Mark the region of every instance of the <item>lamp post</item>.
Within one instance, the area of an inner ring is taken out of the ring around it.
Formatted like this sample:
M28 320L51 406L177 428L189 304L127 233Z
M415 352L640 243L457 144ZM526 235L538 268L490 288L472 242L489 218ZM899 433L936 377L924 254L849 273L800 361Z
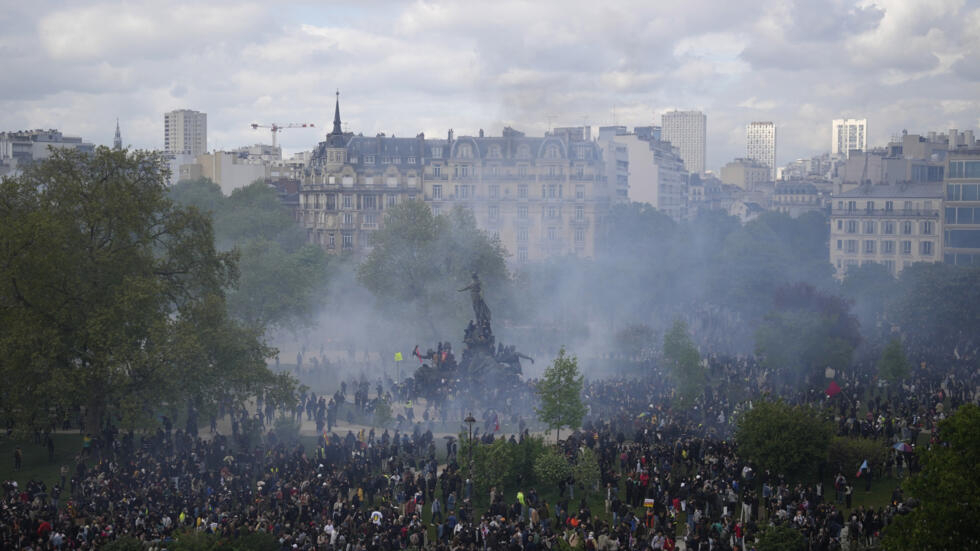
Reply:
M469 431L468 474L468 483L470 488L472 488L473 482L473 425L476 421L471 412L470 412L464 421L468 426ZM472 495L468 495L467 505L469 510L467 512L471 516L470 520L472 521Z

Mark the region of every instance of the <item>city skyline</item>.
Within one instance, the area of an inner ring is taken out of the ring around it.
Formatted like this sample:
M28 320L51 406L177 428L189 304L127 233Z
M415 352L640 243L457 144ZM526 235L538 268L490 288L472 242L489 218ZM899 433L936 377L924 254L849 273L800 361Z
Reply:
M889 2L863 3L704 3L700 8L623 3L608 7L584 3L559 13L580 13L582 17L558 17L552 3L454 3L287 5L280 10L260 4L194 5L51 3L42 8L14 6L0 20L0 43L8 53L0 62L9 83L0 102L1 129L54 128L109 145L119 117L126 146L162 149L163 112L187 108L209 113L209 150L269 142L268 133L251 129L249 123L314 122L318 130L293 130L279 135L286 153L313 148L328 127L336 88L345 96L347 130L368 135L444 135L452 127L458 135L497 134L508 124L537 136L552 126L655 125L666 110L700 110L708 117L706 170L716 170L745 151L745 125L754 120L773 120L781 131L777 165L827 151L833 119L857 117L869 119L869 146L880 145L902 130L977 129L980 106L980 8L963 2ZM491 30L483 23L489 20L502 23Z

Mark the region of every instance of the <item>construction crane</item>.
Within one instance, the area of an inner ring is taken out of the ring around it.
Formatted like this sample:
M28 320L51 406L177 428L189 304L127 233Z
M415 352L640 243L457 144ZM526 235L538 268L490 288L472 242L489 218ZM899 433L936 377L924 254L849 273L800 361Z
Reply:
M272 135L272 146L277 148L277 134L284 129L293 128L313 128L316 126L312 123L297 123L277 124L279 123L263 124L253 123L250 125L253 129L266 128L270 128Z

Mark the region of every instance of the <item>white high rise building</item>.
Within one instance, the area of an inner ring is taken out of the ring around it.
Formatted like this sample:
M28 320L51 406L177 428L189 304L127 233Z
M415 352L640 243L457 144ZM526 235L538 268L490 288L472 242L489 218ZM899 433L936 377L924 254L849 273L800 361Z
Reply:
M672 146L676 147L687 171L691 173L702 174L705 170L706 146L706 116L700 111L675 111L666 112L662 116L662 140L670 142Z
M773 122L752 122L747 127L746 135L747 153L747 158L754 160L767 166L770 170L769 181L775 181L776 177L776 128Z
M207 113L184 109L164 113L165 126L164 137L164 152L170 154L200 155L207 153Z
M852 150L859 150L863 152L867 150L867 119L835 119L832 123L832 139L831 154L836 155L841 154L846 155Z

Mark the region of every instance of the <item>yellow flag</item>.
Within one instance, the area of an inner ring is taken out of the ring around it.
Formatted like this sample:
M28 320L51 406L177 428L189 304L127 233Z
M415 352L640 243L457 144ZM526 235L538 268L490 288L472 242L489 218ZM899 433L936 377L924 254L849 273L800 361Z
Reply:
M401 352L396 352L394 356L395 361L398 362L403 361L403 356Z

